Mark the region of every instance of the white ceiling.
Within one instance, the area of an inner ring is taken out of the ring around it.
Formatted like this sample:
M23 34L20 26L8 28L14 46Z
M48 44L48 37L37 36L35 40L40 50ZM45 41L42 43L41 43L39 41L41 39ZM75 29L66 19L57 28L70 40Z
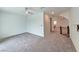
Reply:
M29 7L31 8L27 7L37 13L41 11L44 11L46 13L51 14L52 10L53 11L57 14L66 10L66 9L70 9L67 7ZM27 15L25 13L25 7L0 7L0 11L4 11L8 12L15 13L23 15Z
M62 12L66 11L67 10L71 8L68 7L49 7L45 8L45 13L50 14L52 14L53 11L56 15L61 13Z
M0 7L0 11L12 13L21 14L21 15L25 15L25 7Z

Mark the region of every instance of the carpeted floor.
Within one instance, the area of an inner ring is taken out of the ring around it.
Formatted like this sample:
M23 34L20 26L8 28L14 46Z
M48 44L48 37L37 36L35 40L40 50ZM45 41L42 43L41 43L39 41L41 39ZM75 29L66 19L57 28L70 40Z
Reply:
M69 40L71 39L67 37L59 34L57 33L52 33L48 34L45 38L38 36L28 33L25 33L15 36L5 39L5 41L1 42L0 45L0 51L5 52L75 52L76 51L73 45L71 40Z

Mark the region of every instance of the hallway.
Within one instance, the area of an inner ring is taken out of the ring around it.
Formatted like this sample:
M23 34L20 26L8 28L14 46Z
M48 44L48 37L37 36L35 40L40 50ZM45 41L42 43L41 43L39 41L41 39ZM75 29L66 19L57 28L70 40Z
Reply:
M76 51L73 45L71 40L69 40L71 39L57 33L51 33L43 39L44 38L28 33L24 33L22 34L8 38L4 41L1 43L0 44L0 51L13 52L13 51L16 52L24 52L22 51L28 52L32 52L30 51L35 52L75 52Z

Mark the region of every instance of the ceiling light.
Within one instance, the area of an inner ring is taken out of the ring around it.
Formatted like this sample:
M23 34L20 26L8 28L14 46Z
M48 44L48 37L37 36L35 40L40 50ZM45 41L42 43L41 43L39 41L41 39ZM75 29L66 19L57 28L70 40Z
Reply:
M57 21L54 21L54 25L58 24L57 23Z

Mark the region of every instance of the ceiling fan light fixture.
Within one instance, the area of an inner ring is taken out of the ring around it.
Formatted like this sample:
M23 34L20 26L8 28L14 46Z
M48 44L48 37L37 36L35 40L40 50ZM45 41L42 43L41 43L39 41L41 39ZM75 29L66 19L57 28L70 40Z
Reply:
M31 9L29 8L25 8L25 12L28 16L29 15L33 13Z
M26 14L29 15L27 14L32 14L34 13L30 10L26 10Z

